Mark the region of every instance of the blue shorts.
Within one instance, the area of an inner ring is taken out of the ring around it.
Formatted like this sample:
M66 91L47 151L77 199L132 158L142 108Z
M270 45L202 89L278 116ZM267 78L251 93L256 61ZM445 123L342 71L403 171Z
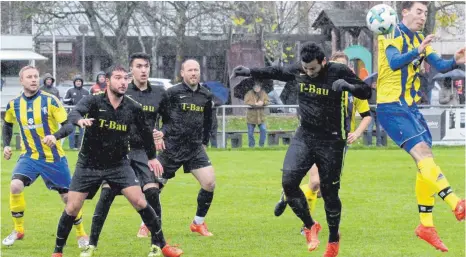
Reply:
M423 116L419 111L416 105L408 106L397 103L385 103L383 104L378 104L376 110L377 116L383 128L394 142L408 152L417 144L421 142L426 142L431 148L432 144L432 138L426 122Z
M66 157L62 157L60 161L54 163L46 162L43 160L35 160L28 157L21 156L19 159L13 171L12 179L21 179L26 186L32 185L37 178L41 176L49 190L55 190L61 193L67 193L71 182L71 176Z

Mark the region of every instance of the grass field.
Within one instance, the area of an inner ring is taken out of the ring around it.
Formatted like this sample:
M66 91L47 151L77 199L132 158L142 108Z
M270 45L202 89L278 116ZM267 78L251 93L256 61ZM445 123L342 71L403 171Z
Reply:
M299 233L301 223L289 208L278 218L273 215L273 208L279 197L281 189L281 174L280 169L285 154L284 150L265 150L258 151L208 151L216 170L217 186L213 203L206 220L215 237L204 238L191 233L188 228L196 209L196 199L199 186L192 176L179 171L175 179L169 182L162 195L164 233L171 242L180 244L187 257L275 257L322 256L328 235L322 200L318 202L315 218L322 224L321 245L315 252L309 253L306 249L305 240ZM440 253L414 236L414 229L418 224L418 216L414 190L416 168L410 157L401 150L377 149L349 150L345 164L340 193L343 205L341 228L342 239L339 256L370 257L422 257L447 256L456 257L465 256L465 223L458 223L445 203L439 200L434 212L435 223L441 237L450 250L448 253ZM49 256L53 250L57 223L63 208L56 192L47 191L41 179L26 191L27 209L25 213L26 238L9 248L2 247L2 257L21 257ZM147 256L149 248L149 239L138 239L136 235L140 222L139 216L123 197L117 197L102 233L97 256L105 257L130 256ZM463 148L436 148L434 152L440 165L459 196L464 197L465 179L465 153ZM10 175L16 161L3 161L1 176L1 237L5 237L13 229L8 207ZM84 219L86 230L90 231L91 219L97 198L84 205ZM64 256L79 256L74 229L68 241ZM68 152L68 159L73 171L76 160L76 152Z

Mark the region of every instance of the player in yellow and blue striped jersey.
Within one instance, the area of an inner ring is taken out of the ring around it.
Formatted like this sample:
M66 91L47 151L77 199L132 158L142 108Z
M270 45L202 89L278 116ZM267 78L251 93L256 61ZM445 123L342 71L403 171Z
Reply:
M71 178L65 153L62 148L59 139L64 138L72 132L73 125L68 123L66 110L56 97L39 89L39 71L33 66L24 66L19 73L20 81L23 86L23 93L9 102L6 107L3 128L4 159L9 160L13 154L10 145L13 132L13 124L18 123L21 137L21 153L13 172L10 187L10 208L14 223L14 230L1 242L7 246L12 246L16 240L24 239L24 213L26 205L24 197L24 187L32 185L40 175L50 190L56 190L60 195L63 201L66 202ZM82 222L82 211L75 221L78 243L81 248L88 244L88 237L85 232Z
M432 151L432 138L425 120L415 104L420 98L420 82L419 75L421 63L425 60L436 69L442 73L456 68L460 64L465 64L465 48L458 49L451 60L442 60L431 47L431 43L434 39L434 35L423 36L419 31L423 29L427 16L427 1L402 2L402 22L396 27L393 37L389 38L379 35L378 42L379 46L377 92L377 116L384 129L397 145L410 154L417 164L418 169L415 189L421 223L415 230L416 235L441 251L448 251L447 247L441 241L433 224L432 213L436 194L448 204L459 222L465 219L465 200L458 197L451 188L444 174L434 161Z

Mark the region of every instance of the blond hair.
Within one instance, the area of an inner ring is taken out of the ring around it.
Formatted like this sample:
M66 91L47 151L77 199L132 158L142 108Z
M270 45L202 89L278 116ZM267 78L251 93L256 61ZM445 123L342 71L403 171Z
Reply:
M22 67L19 73L19 77L22 78L22 76L23 72L30 69L34 69L39 72L39 70L35 67L30 65L26 65L28 66L24 66L23 69Z

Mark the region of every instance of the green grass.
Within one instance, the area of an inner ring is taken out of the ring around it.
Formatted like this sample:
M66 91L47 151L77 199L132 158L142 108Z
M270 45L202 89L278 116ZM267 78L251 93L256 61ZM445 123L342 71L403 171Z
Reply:
M281 189L281 166L286 151L261 149L261 151L210 151L209 154L216 169L217 183L214 201L207 217L209 228L216 236L206 239L191 233L189 225L195 213L198 184L192 176L179 171L175 179L170 181L162 195L164 233L171 242L180 244L185 253L184 257L241 257L248 256L261 257L322 256L328 235L322 200L319 200L314 218L322 224L321 245L314 254L307 252L304 238L299 233L301 222L288 207L280 218L273 217L273 208L279 197ZM401 150L375 149L349 150L345 164L340 193L343 205L341 228L342 238L340 256L369 257L406 257L465 256L465 232L464 223L458 223L445 203L438 199L434 212L435 223L443 241L451 250L447 253L440 253L414 236L414 229L419 223L414 189L416 167L410 157ZM2 257L24 256L28 257L49 256L53 250L57 223L63 209L57 193L47 190L40 179L25 191L27 206L25 216L26 238L9 248L2 247ZM123 197L118 197L113 205L102 233L97 256L103 257L130 256L146 256L149 249L149 239L137 239L136 235L140 222L139 216ZM434 148L435 158L459 196L464 197L465 180L464 147L458 148ZM1 199L2 207L1 230L2 238L12 230L12 223L8 207L9 197L9 182L14 161L2 161ZM93 211L98 196L84 206L84 224L89 233ZM74 231L72 230L64 256L79 256ZM76 152L67 152L72 171L76 161Z

